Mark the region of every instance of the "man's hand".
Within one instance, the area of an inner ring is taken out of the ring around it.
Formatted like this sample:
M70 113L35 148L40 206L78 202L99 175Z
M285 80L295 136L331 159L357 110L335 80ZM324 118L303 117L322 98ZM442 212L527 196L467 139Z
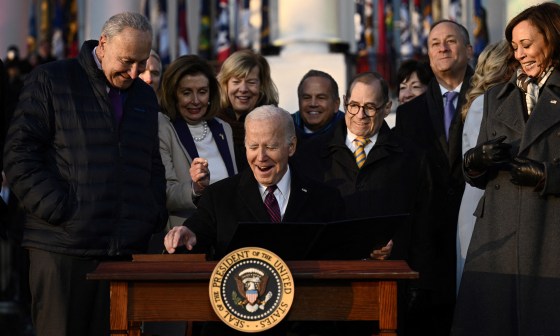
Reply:
M210 174L208 166L208 161L203 158L195 158L191 164L189 171L192 180L193 190L195 195L200 195L209 184L210 182Z
M485 142L467 151L464 156L464 165L467 170L474 173L484 173L488 168L504 165L510 162L512 157L511 152L511 145L503 142L506 138L506 136L502 136Z
M544 166L542 163L532 160L525 158L516 157L511 163L510 166L511 168L510 173L512 177L511 182L516 185L536 187L542 187L545 179Z
M196 236L192 231L185 226L179 226L175 227L168 232L164 239L164 245L168 253L172 254L176 251L177 247L185 245L188 250L192 250L192 248L196 245L197 241Z
M370 255L371 258L377 260L383 260L388 259L392 251L393 243L391 239L387 244L387 245L378 250L374 250Z

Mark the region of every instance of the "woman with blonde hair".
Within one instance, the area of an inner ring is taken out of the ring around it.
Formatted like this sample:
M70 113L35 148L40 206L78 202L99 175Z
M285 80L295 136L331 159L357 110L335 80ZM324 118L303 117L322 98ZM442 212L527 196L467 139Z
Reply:
M488 45L480 55L475 71L471 79L471 86L466 95L466 102L461 111L461 116L464 121L462 144L462 154L476 145L483 113L484 99L484 93L496 84L507 81L514 72L515 61L509 43L504 39L503 41ZM476 217L472 215L484 191L467 184L464 191L458 218L457 235L457 293L459 287L468 247L474 227Z
M245 50L236 51L225 60L217 77L221 90L221 99L220 97L221 110L218 116L232 127L233 135L233 139L239 172L248 165L245 159L244 138L245 134L244 129L244 124L245 116L256 107L264 105L278 105L279 100L277 87L272 80L270 72L270 67L266 59L261 55L245 48Z

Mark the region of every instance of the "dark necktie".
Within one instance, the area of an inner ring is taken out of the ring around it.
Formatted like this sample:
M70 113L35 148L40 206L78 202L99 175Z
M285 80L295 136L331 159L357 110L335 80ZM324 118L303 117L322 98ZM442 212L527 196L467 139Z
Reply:
M267 194L264 201L266 207L272 222L278 223L281 222L281 215L279 205L277 200L275 196L274 197L274 192L277 188L276 184L271 186L267 187Z
M455 115L455 111L456 111L455 107L453 103L455 99L458 95L458 93L453 91L449 91L444 94L445 99L444 114L444 121L446 138L449 139L449 132L452 121Z
M121 97L120 90L116 89L117 88L110 87L108 95L115 115L115 118L117 122L117 124L120 123L123 113L123 105Z

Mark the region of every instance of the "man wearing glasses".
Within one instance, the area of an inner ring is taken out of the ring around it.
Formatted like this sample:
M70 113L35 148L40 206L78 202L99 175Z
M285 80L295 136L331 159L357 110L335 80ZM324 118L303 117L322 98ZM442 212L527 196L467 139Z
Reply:
M297 150L293 161L295 165L301 165L300 171L306 172L309 178L317 179L339 189L345 202L347 218L362 218L409 213L409 220L394 237L390 257L396 259L405 259L413 269L421 272L421 279L413 284L414 288L430 281L422 276L428 273L430 260L429 235L430 195L431 183L425 158L411 143L399 137L392 131L384 120L391 110L388 85L380 74L373 72L367 72L356 75L351 82L344 98L345 117L336 124L331 132L314 137ZM390 252L391 242L386 247L376 253Z

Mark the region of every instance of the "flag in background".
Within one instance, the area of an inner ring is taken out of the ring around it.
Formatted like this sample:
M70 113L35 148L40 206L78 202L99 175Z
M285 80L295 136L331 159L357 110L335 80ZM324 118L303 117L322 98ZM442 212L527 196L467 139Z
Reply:
M65 28L66 43L66 58L73 58L78 56L78 20L78 7L77 0L66 0L66 6L65 11L67 18L67 24Z
M211 29L210 25L211 21L210 15L211 11L210 5L210 1L204 0L200 0L200 27L199 36L198 55L207 60L210 60L212 55L211 48Z
M421 55L427 55L428 51L427 50L427 45L430 28L434 21L433 19L432 6L432 0L423 0L422 13L423 13L422 24L420 43L421 47Z
M269 0L261 0L261 18L260 41L260 47L261 51L269 46L270 42L270 30L269 7Z
M228 0L220 0L217 4L217 18L216 22L217 28L216 46L216 50L217 62L222 63L230 55L231 51L231 47L229 29L229 15Z
M40 30L39 39L45 39L50 37L51 35L51 13L50 2L47 0L43 0L41 1L40 10Z
M378 28L377 51L377 61L376 68L378 73L380 74L388 81L391 73L390 66L388 58L386 33L385 8L385 0L377 0L377 18ZM375 68L372 64L372 68L375 69Z
M57 59L61 59L65 58L65 50L64 35L63 33L65 25L64 11L63 0L56 0L54 6L54 15L52 27L53 31L52 34L52 52L53 56Z
M369 63L366 36L366 15L365 2L360 1L356 1L354 18L355 32L355 37L357 49L356 69L357 73L365 72L369 70Z
M35 52L37 47L37 40L38 36L37 31L37 20L36 16L37 6L36 8L37 0L32 0L30 7L28 25L28 33L27 42L28 54L31 54Z
M251 33L252 29L250 21L250 0L238 0L238 11L239 13L237 17L237 39L236 43L237 49L248 49L251 45Z
M489 40L488 28L487 23L486 12L485 8L481 5L481 0L474 0L474 28L473 32L474 40L474 54L475 62L478 58L478 57L487 45Z
M178 33L177 44L178 56L186 55L190 53L188 41L187 20L186 0L179 0L178 3L177 13Z
M409 3L408 0L402 0L399 9L401 25L400 26L400 54L402 59L407 59L412 57L414 52L410 27Z
M158 0L158 16L157 26L158 30L157 35L157 47L158 45L157 51L160 56L163 67L164 66L170 63L170 46L168 25L167 18L167 0Z
M387 59L388 73L386 79L389 83L394 83L396 80L396 75L397 63L398 57L394 45L394 21L393 0L385 0L385 25L386 37Z
M450 0L449 7L449 19L460 23L461 21L462 15L462 11L461 0Z
M414 55L420 55L422 51L421 41L422 39L422 24L421 26L422 19L422 15L420 7L420 0L413 0L413 9L411 15L411 41L413 46L413 50Z

